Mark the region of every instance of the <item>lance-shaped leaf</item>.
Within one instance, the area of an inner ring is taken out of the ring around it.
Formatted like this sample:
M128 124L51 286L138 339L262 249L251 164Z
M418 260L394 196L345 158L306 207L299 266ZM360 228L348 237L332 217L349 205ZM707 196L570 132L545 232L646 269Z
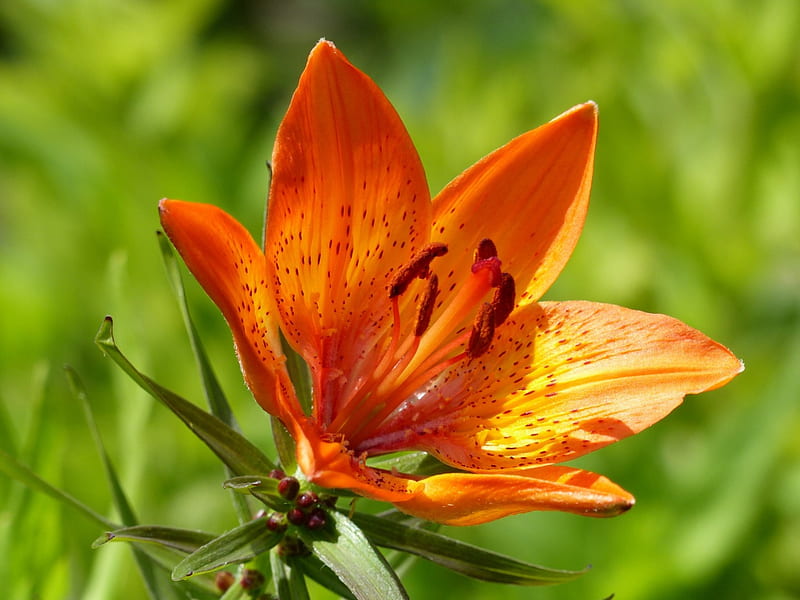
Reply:
M172 579L178 581L199 574L212 572L230 564L245 562L268 550L277 544L283 536L283 532L273 532L266 527L267 517L261 517L239 526L210 541L183 559L174 569L172 573Z
M118 348L113 337L113 323L111 317L106 317L95 339L100 349L124 370L139 386L177 415L231 470L234 474L241 475L256 473L266 473L274 469L275 465L256 447L240 434L218 418L156 383L140 372L131 364Z
M246 475L229 479L223 483L223 487L242 494L249 494L260 500L272 508L278 511L284 512L292 507L292 503L287 501L279 495L278 488L278 480L265 475L264 476Z
M367 462L371 467L392 472L399 472L425 476L456 471L458 470L443 463L426 452L420 451L407 452L395 454L385 457L379 457Z
M214 539L214 535L206 532L161 526L147 525L138 525L107 532L93 542L92 547L96 548L108 542L115 541L140 542L144 543L155 544L187 554L194 552L202 546Z
M412 553L467 576L487 581L529 586L557 584L573 580L584 573L586 569L579 571L555 570L521 561L492 551L482 549L438 533L406 525L400 522L357 512L352 518L354 523L360 527L372 542L380 546Z
M408 597L397 576L380 553L369 541L359 527L341 513L333 511L328 513L330 521L325 529L314 531L298 527L297 533L300 538L322 562L328 566L347 587L358 600L369 600L379 598L383 600L407 600Z
M68 493L53 486L41 478L28 467L0 448L0 471L36 491L41 492L76 510L92 521L103 527L113 529L119 527L119 525L101 515Z
M278 596L282 600L309 600L309 596L308 591L302 571L298 568L292 566L288 563L276 552L270 552L270 562L274 585Z
M86 420L102 462L105 474L111 490L114 504L124 525L133 526L137 525L137 519L133 509L123 489L119 478L107 452L98 429L85 387L75 371L70 367L64 367L74 397L81 403ZM156 573L159 562L136 546L131 546L132 551L149 596L154 600L167 597L178 598L177 590Z
M315 581L323 587L329 590L339 597L348 600L357 600L353 594L342 582L333 571L314 554L308 554L306 555L290 555L285 558L286 563L292 568L298 570L311 579Z

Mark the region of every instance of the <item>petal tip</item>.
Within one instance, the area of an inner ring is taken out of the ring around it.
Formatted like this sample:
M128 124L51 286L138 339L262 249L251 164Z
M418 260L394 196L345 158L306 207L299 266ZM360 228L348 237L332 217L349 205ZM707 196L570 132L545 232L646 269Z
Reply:
M588 121L593 122L597 120L599 111L597 103L591 99L581 104L576 105L567 110L553 119L551 121L556 121L568 118L582 118Z

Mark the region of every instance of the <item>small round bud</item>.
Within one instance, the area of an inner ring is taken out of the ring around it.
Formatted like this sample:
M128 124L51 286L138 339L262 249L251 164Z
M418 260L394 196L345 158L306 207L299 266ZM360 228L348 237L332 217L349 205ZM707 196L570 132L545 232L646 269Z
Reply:
M334 508L338 500L338 496L329 495L325 495L320 498L321 502L326 506L330 508Z
M245 569L240 580L240 584L244 590L254 590L264 585L265 581L264 575L259 571L251 569Z
M287 519L291 524L299 526L305 524L307 516L303 511L298 508L291 508L286 514Z
M319 500L317 494L311 491L306 491L297 496L296 502L296 506L300 508L308 508L316 504Z
M278 480L282 479L286 476L283 470L279 469L274 469L269 473L269 477L273 479L278 479Z
M270 531L277 532L285 530L287 526L287 522L286 515L279 513L275 512L270 514L270 515L266 522L266 526Z
M215 574L215 585L219 591L223 593L227 591L235 582L235 576L228 571L220 571Z
M261 509L257 511L253 517L254 521L256 519L264 518L267 514L267 512L265 509Z
M308 518L306 525L308 529L312 530L316 530L321 529L326 526L327 520L327 515L322 509L316 508L311 513Z
M279 481L277 489L280 495L288 500L294 500L298 493L300 488L299 481L293 477L284 477Z

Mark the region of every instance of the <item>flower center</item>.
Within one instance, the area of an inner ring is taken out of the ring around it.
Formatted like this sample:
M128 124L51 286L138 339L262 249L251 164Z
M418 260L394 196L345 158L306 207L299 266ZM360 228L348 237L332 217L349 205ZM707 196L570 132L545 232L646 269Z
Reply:
M370 374L350 380L344 388L338 412L327 430L344 437L352 450L357 451L363 441L374 437L388 417L413 394L444 371L458 363L476 358L488 351L496 328L504 322L514 307L515 287L512 275L501 271L501 264L493 241L486 239L481 241L475 252L470 274L448 303L437 307L438 277L431 270L431 262L447 253L447 246L440 243L429 244L416 253L393 277L388 288L393 314L393 328L375 368ZM425 282L419 297L413 329L402 326L400 300L416 278ZM471 317L473 321L471 329L463 325Z

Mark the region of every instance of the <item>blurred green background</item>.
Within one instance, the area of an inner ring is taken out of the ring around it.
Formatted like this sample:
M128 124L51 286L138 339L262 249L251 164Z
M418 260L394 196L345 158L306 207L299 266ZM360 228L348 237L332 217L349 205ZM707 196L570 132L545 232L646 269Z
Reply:
M118 343L134 362L163 384L202 404L199 381L155 241L157 199L166 196L219 204L259 234L266 187L265 160L309 50L320 36L333 40L393 101L417 145L434 191L490 150L588 98L600 103L601 124L593 198L584 237L549 299L590 299L675 315L732 348L748 367L729 387L691 399L668 419L644 433L581 460L580 465L606 474L638 496L636 509L612 521L538 512L450 534L552 568L594 568L577 582L554 588L511 588L467 580L420 561L403 577L413 598L632 598L792 598L800 596L800 5L791 1L534 2L521 0L228 2L216 0L8 0L0 4L0 446L103 513L111 511L110 497L80 407L69 394L61 365L71 363L85 379L111 454L142 521L219 531L236 524L215 459L184 427L126 380L91 342L104 314L114 315ZM82 517L0 475L0 577L4 598L134 599L145 594L127 547L88 548L100 530ZM190 303L220 377L249 438L268 445L268 422L242 384L224 322L193 281Z

